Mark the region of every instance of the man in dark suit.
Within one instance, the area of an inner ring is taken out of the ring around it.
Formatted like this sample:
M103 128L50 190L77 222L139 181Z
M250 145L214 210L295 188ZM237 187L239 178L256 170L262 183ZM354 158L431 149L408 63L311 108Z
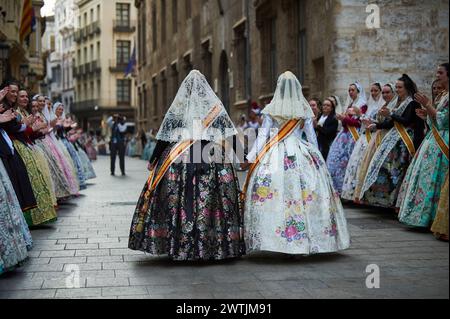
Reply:
M119 154L120 168L123 176L125 176L125 134L127 130L127 126L125 123L125 118L117 114L113 115L115 116L108 118L107 122L111 129L112 133L110 145L111 163L111 175L115 177L115 168L116 158Z

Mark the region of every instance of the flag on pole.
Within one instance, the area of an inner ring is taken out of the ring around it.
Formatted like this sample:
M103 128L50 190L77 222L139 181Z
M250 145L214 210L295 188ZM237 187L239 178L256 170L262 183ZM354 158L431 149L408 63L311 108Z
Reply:
M34 9L32 5L32 0L25 0L24 2L20 27L20 40L22 44L26 38L35 30L36 26L36 19Z
M137 61L136 60L136 47L134 47L132 54L130 58L130 60L125 71L125 76L126 78L133 74L134 73Z

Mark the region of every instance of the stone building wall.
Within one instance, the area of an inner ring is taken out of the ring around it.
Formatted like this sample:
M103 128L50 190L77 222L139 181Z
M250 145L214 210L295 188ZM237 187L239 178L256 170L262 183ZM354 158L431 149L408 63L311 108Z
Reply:
M449 5L448 1L435 0L425 1L414 0L402 1L370 1L340 0L335 2L331 12L335 17L335 24L329 62L326 69L330 71L329 91L337 91L341 96L345 96L348 84L359 79L368 92L370 83L380 81L384 83L393 82L400 77L402 73L407 73L417 82L419 89L429 93L437 65L449 61L448 46L449 36L448 21ZM369 14L365 10L369 2L378 4L380 9L380 29L367 29L366 20Z
M198 69L206 75L212 87L228 107L232 118L237 120L242 113L246 113L251 99L265 105L271 100L278 75L288 70L292 71L300 78L306 96L323 98L331 94L337 94L345 101L348 84L359 80L369 92L369 83L376 81L387 82L396 80L402 73L407 73L416 80L421 90L428 90L437 64L448 61L448 2L441 0L422 1L414 0L385 0L381 1L357 0L231 0L223 1L199 0L191 1L191 15L186 15L186 1L178 1L177 32L173 31L173 0L135 0L140 12L139 27L141 34L145 24L145 57L140 58L137 83L140 97L138 117L142 128L157 129L173 99L180 83L192 68ZM371 12L365 12L368 4L377 4L380 10L380 29L368 29L366 21ZM153 48L152 16L156 17L157 48ZM245 56L246 41L250 42L250 64ZM163 21L167 22L164 42L161 36ZM246 87L246 72L250 72L251 88ZM162 3L165 3L165 17L162 16ZM247 38L246 26L250 30Z

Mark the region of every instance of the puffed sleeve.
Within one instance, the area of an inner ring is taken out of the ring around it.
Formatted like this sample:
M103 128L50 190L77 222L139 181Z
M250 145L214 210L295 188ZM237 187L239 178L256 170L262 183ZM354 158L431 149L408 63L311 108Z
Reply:
M273 122L271 117L265 114L262 126L258 131L258 136L250 152L248 153L247 158L248 162L253 163L256 159L257 156L265 145L270 134L270 131L273 125Z

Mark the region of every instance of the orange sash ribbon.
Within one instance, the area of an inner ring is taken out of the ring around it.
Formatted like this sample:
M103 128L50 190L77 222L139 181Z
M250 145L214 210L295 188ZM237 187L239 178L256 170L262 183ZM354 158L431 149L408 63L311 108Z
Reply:
M348 126L348 128L355 142L357 142L358 141L360 137L359 133L355 127L353 126Z
M436 127L433 124L432 128L432 132L435 139L439 147L443 153L445 157L449 160L449 148L448 144L447 144L439 133Z
M295 120L290 120L279 130L278 134L269 141L258 155L255 160L250 167L243 187L243 191L241 193L241 200L245 200L246 195L251 178L254 172L258 166L260 162L269 151L274 146L278 144L288 137L290 134L294 132L300 122L299 120L293 119Z
M396 128L401 137L401 138L407 147L408 151L413 158L415 156L416 150L414 144L406 130L404 126L401 124L395 121L394 122L395 128Z

